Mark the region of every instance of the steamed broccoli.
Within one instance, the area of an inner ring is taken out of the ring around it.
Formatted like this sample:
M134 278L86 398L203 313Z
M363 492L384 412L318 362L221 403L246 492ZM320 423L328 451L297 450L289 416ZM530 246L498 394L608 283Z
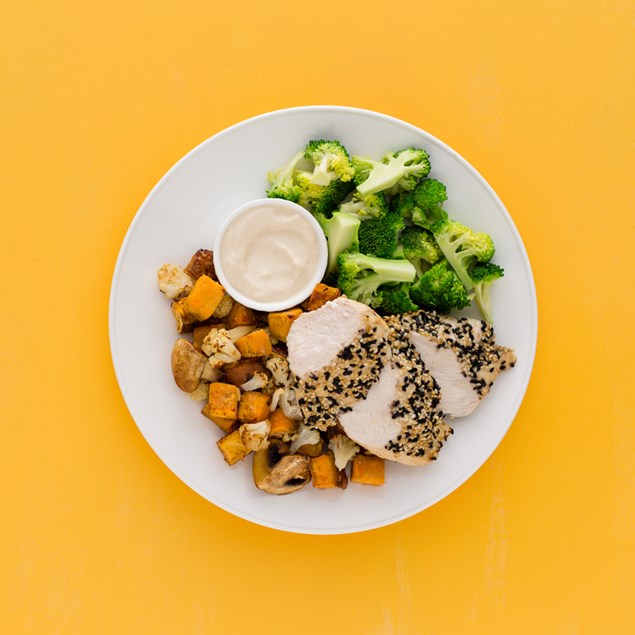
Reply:
M385 197L382 192L375 193L364 196L360 195L358 191L354 191L350 197L340 204L339 211L356 216L363 220L375 217L384 216L388 211L388 205Z
M392 208L417 225L429 230L435 222L448 219L448 215L442 207L443 202L448 199L445 185L435 179L422 179L411 192L403 192L393 199Z
M404 218L399 214L390 211L383 216L372 218L362 221L359 231L359 249L362 253L371 255L382 258L392 258L398 248L400 232L404 229L405 225Z
M420 276L410 289L410 297L420 308L433 309L446 314L455 308L459 309L470 305L470 300L464 286L455 273L449 266L446 260L441 260Z
M354 187L353 181L343 181L339 179L334 180L325 186L316 184L311 181L311 172L298 171L295 175L295 181L299 189L300 194L298 202L303 206L313 212L330 216L340 203L349 193Z
M337 260L338 270L337 287L349 298L374 307L380 306L382 301L381 285L402 282L412 282L416 276L416 271L413 265L407 260L392 260L374 257L356 252L344 252L339 255Z
M411 298L410 291L411 285L408 283L402 283L394 286L385 286L381 287L381 302L379 309L382 313L389 314L399 314L416 311L420 308L415 304Z
M435 223L432 227L432 231L439 247L463 284L467 293L471 292L475 285L470 275L471 271L476 264L489 262L494 254L494 243L490 236L481 232L475 232L468 227L456 221L447 220Z
M425 177L430 171L429 155L422 149L410 147L400 151L386 154L380 162L365 157L355 156L351 160L355 169L355 180L358 192L364 196L372 193L388 190L390 194L396 194L401 191L408 191L414 189L418 179Z
M442 253L435 240L433 235L428 231L422 228L421 227L406 227L402 233L400 239L404 256L413 263L419 276L433 264L437 262L442 257Z
M504 276L504 271L501 267L493 263L489 262L475 265L470 273L471 278L474 285L473 292L473 297L483 316L486 321L491 324L493 320L491 309L491 301L490 294L491 284L496 280Z
M321 214L314 214L327 238L328 248L328 264L325 276L329 277L334 274L337 268L337 258L341 252L349 250L353 251L357 251L359 246L358 231L360 224L360 220L354 216L340 212L335 212L331 218L327 218Z
M317 185L326 186L336 179L346 182L352 180L355 173L350 157L345 147L338 140L311 140L305 148L304 157L315 164L314 170L311 176L311 182Z
M300 201L301 191L295 182L294 175L297 165L304 155L304 151L301 151L276 170L272 171L268 173L268 180L272 187L265 192L269 198L280 198L296 202Z

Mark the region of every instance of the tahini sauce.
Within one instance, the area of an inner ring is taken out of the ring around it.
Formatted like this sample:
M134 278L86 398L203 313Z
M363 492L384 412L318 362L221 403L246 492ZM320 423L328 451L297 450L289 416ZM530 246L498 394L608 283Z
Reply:
M235 289L251 300L263 302L282 301L297 294L308 284L315 273L319 258L319 251L314 232L308 220L293 209L281 208L263 204L239 215L226 230L220 244L221 263L225 276Z

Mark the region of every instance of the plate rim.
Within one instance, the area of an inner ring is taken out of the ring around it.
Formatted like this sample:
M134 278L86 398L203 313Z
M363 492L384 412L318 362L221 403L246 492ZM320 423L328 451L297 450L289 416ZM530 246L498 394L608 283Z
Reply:
M175 475L188 487L204 499L230 514L257 525L286 532L307 535L341 535L369 531L394 524L411 517L431 507L458 489L478 471L493 454L507 434L524 400L534 367L538 336L538 305L535 281L530 261L521 236L509 212L496 192L475 167L454 149L434 135L413 124L393 116L369 109L338 105L305 105L267 111L237 122L215 133L192 148L173 164L162 176L148 193L134 214L120 246L112 276L109 293L108 314L109 346L117 383L129 413L137 428L152 450L168 468ZM528 352L526 373L522 380L508 423L494 439L487 452L473 465L435 496L405 511L377 521L335 528L310 528L272 522L234 507L211 496L162 454L157 449L138 422L130 395L123 379L123 373L116 351L116 331L115 320L117 284L132 235L155 195L169 179L191 156L218 139L255 122L295 113L329 111L356 114L385 120L403 127L436 143L475 176L499 209L515 240L523 263L530 294L531 313L530 344Z

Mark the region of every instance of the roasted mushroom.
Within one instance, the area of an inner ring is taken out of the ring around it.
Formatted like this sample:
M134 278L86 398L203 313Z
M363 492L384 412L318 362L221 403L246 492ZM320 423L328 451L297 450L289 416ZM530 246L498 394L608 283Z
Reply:
M187 339L179 338L175 343L172 350L171 359L172 372L176 383L179 388L185 392L190 393L197 389L200 383L207 360L205 356L192 345Z
M294 492L300 489L310 482L311 476L308 457L288 454L288 446L280 440L271 439L268 447L255 452L253 458L253 477L255 485L260 489L271 494L282 495Z

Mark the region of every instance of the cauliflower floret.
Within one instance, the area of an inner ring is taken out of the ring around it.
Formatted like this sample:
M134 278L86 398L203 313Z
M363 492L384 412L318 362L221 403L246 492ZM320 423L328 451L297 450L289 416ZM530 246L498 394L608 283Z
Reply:
M265 363L266 368L271 372L273 381L276 386L285 387L290 387L292 383L291 373L288 362L285 358L278 356L270 356Z
M249 391L260 390L266 387L268 383L269 379L267 374L263 372L259 371L255 371L251 379L250 379L239 387L244 391Z
M204 339L202 345L202 349L205 354L209 356L209 363L211 367L217 369L228 363L238 361L241 357L240 353L234 345L229 337L227 329L222 328L217 329L211 329Z
M297 435L294 438L290 446L290 453L294 454L298 449L304 445L316 445L320 440L320 435L318 431L309 427L302 423L299 428Z
M288 417L295 420L302 420L302 415L301 410L297 401L297 398L294 390L281 387L274 390L270 403L270 407L273 412L279 406L287 418Z
M268 420L255 423L246 423L241 425L239 429L242 443L249 450L256 451L268 447L268 436L270 428L270 424Z
M225 293L217 307L214 311L212 315L213 318L220 319L227 317L231 310L234 303L233 299L226 293Z
M157 272L158 283L160 291L169 299L174 300L184 296L188 294L193 286L194 282L190 275L186 272L184 268L178 265L170 264L164 264Z
M344 434L335 434L330 438L328 445L329 449L333 452L336 466L339 470L343 470L354 455L360 451L360 447Z

